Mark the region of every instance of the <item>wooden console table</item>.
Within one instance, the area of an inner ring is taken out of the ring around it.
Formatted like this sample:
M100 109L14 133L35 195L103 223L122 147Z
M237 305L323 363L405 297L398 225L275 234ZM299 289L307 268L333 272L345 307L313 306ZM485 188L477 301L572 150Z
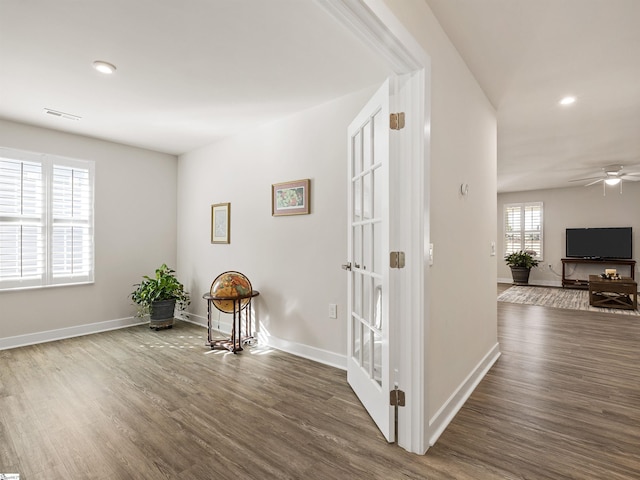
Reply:
M627 277L623 277L619 279L613 279L603 278L598 275L589 275L589 302L591 306L612 308L629 309L637 310L637 283L631 278Z
M594 259L572 258L562 258L562 287L570 287L587 289L589 285L589 279L570 279L566 278L566 264L579 264L600 265L602 268L602 273L604 273L604 268L608 266L628 266L630 269L630 275L631 279L635 279L635 270L636 260L608 260Z
M246 295L236 296L213 296L209 293L205 293L203 297L207 302L207 318L208 336L206 345L211 347L211 349L225 349L235 353L244 349L241 346L253 340L252 325L252 299L260 294L257 290L253 290ZM212 339L212 323L211 318L213 300L224 300L233 302L233 324L230 338L220 339ZM245 309L245 329L246 335L242 337L242 310ZM249 300L245 307L242 302L249 298Z

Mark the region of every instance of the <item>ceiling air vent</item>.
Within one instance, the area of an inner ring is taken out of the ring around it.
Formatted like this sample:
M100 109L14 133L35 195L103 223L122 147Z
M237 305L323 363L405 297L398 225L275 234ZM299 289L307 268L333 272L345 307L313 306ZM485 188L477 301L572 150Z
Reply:
M64 118L70 120L77 121L81 119L81 117L79 116L63 112L47 108L45 108L44 111L45 113L53 116L58 117Z

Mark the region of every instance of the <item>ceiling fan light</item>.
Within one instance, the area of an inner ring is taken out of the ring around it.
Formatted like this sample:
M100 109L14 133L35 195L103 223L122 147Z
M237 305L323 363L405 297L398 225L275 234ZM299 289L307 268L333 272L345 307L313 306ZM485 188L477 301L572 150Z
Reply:
M576 97L572 96L567 96L563 98L562 98L559 103L562 105L568 105L572 104L576 101Z
M617 185L622 180L619 178L607 178L609 179L605 179L605 183L612 186Z

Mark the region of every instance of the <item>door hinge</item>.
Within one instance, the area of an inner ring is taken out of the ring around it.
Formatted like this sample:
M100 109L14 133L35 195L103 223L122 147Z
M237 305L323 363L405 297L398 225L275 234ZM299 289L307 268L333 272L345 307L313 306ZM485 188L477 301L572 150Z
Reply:
M390 405L393 406L399 406L404 407L405 405L405 392L401 390L400 390L396 387L395 389L390 391Z
M397 113L391 113L390 116L390 129L395 130L400 130L404 128L405 126L405 114L404 112L401 112Z
M405 267L405 253L403 252L397 251L399 252L390 252L390 268L396 268L400 269Z

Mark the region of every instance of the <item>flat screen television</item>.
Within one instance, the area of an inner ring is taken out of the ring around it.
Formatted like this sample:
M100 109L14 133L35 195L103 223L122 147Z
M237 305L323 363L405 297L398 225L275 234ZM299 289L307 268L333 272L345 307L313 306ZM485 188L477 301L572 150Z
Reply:
M566 228L566 257L575 258L612 259L632 259L632 227L617 227L613 228Z

